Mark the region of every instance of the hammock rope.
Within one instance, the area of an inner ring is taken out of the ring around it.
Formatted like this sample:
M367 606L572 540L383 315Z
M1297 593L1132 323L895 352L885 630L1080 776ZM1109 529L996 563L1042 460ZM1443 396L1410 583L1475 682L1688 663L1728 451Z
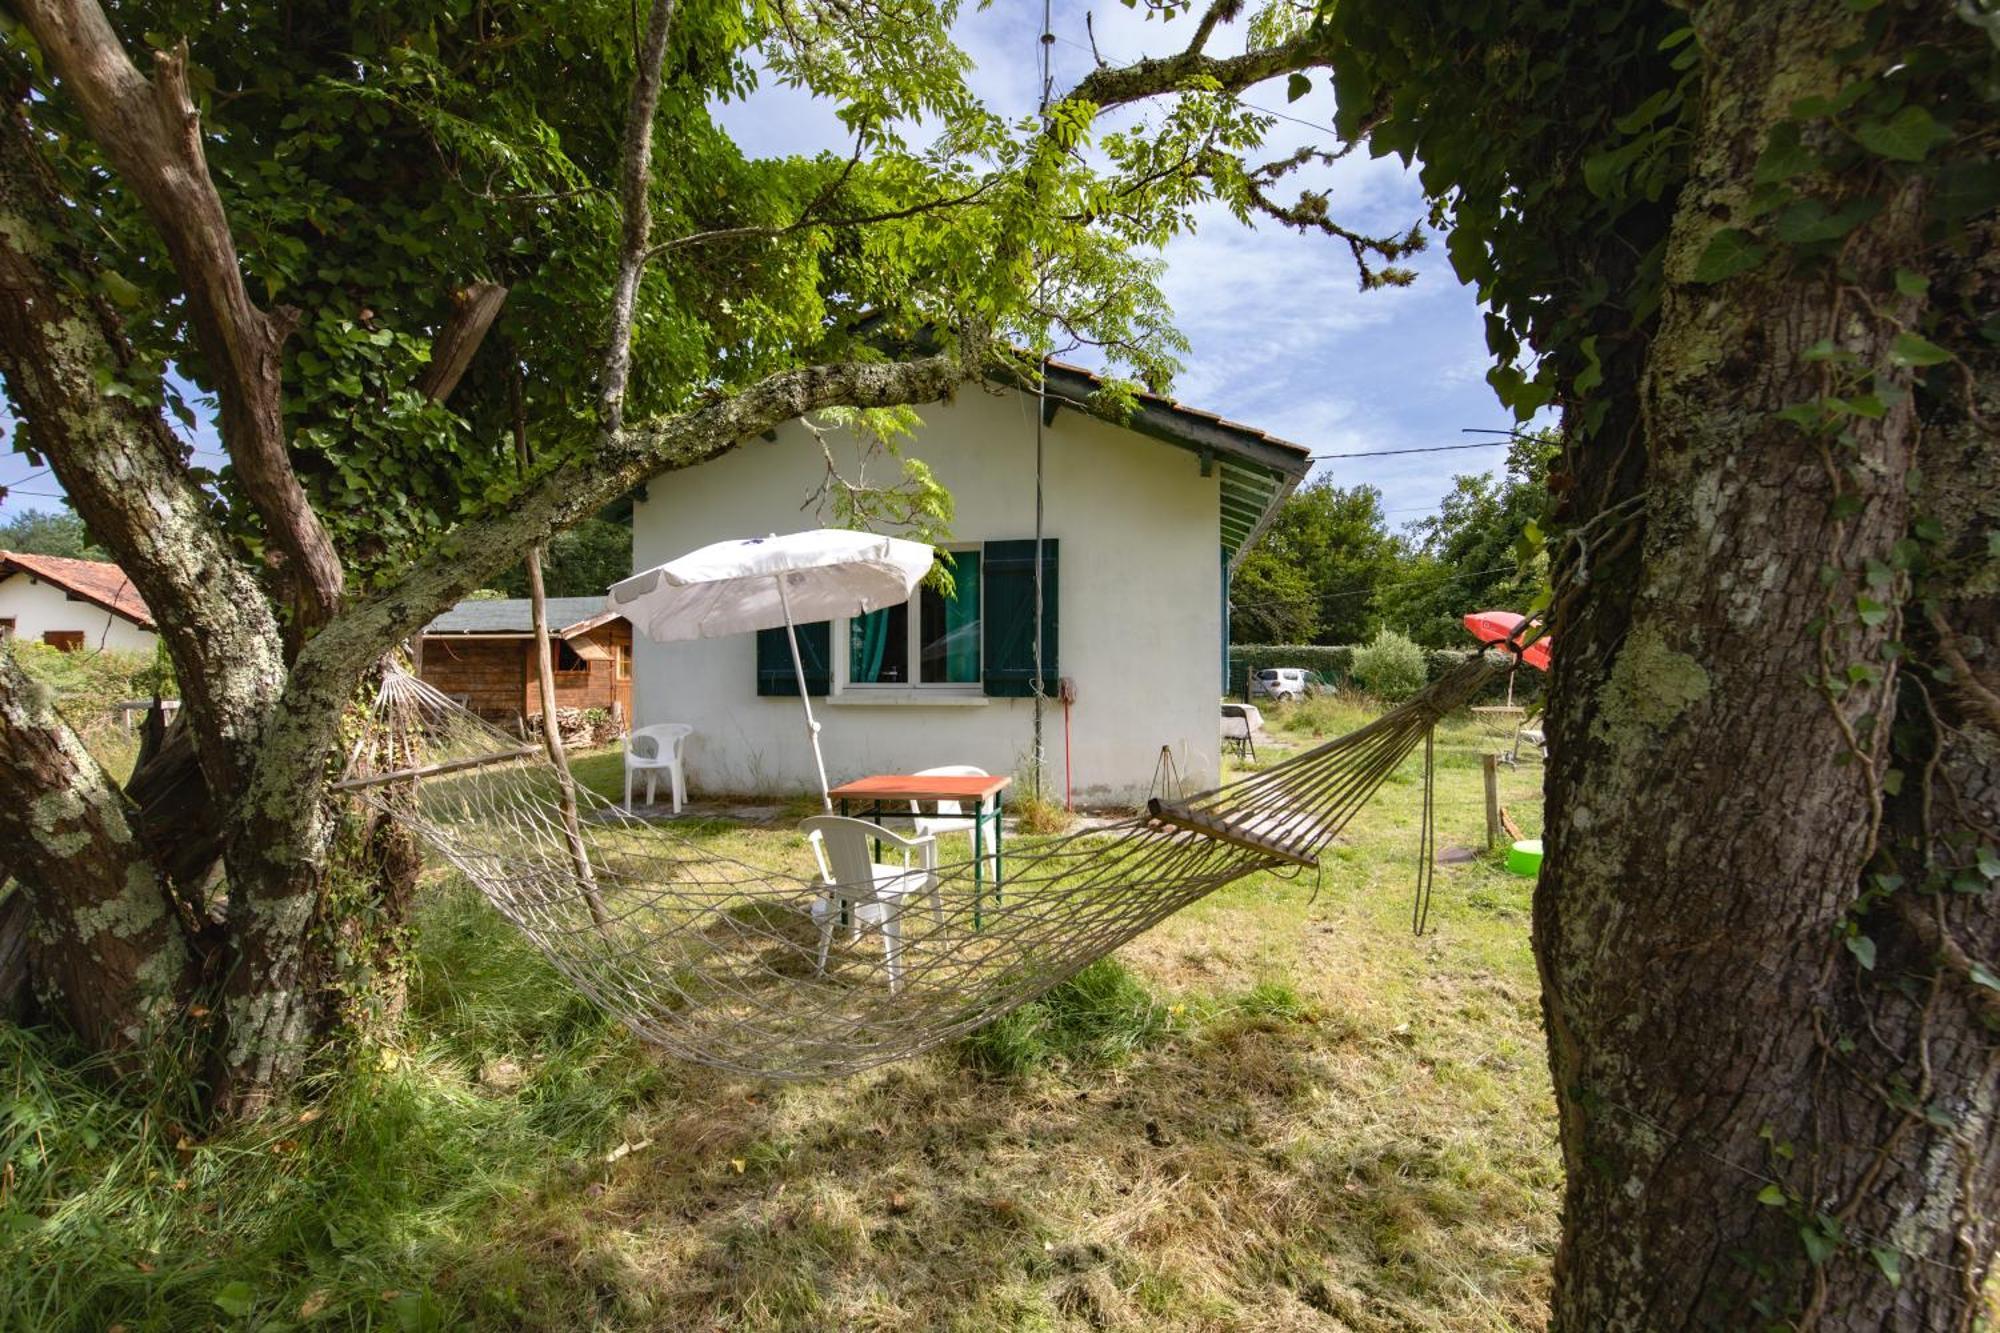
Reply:
M1415 924L1428 914L1431 832L1430 739L1436 724L1509 667L1499 653L1474 658L1365 727L1183 802L1154 797L1144 814L1104 827L1009 848L998 893L990 879L991 858L945 861L935 869L935 894L911 894L901 915L900 976L892 977L878 931L836 940L821 968L815 911L832 912L801 836L796 869L754 866L732 855L726 830L694 838L670 825L638 819L556 770L544 746L525 746L407 672L385 675L340 787L407 826L463 875L575 985L640 1036L680 1058L762 1078L836 1077L915 1054L964 1034L1031 1000L1189 904L1248 874L1317 869L1321 853L1419 744L1425 747L1424 825Z

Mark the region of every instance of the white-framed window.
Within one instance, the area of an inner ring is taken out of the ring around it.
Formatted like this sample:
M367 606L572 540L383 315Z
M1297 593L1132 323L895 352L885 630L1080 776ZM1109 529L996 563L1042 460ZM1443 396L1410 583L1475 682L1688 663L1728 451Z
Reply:
M954 590L948 597L926 582L907 603L849 619L837 629L840 681L842 689L979 693L982 685L982 550L975 548L950 550Z

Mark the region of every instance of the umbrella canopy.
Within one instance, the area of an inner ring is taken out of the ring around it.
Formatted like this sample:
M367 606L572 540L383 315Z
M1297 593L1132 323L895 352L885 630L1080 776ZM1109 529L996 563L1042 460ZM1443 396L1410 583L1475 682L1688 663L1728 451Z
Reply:
M731 540L708 545L611 586L608 604L649 637L661 642L718 637L872 611L906 602L934 562L931 546L906 539L853 531L823 529L776 536Z
M1464 625L1482 645L1514 648L1514 637L1528 619L1520 614L1502 610L1472 612L1463 618ZM1519 653L1523 662L1544 671L1549 670L1552 644L1548 635L1543 634Z
M798 689L826 809L832 809L819 737L820 724L814 720L796 637L796 621L858 615L906 602L934 562L933 548L920 542L860 532L823 529L778 536L732 540L711 544L611 586L608 605L650 638L662 642L720 637L783 626L787 631Z

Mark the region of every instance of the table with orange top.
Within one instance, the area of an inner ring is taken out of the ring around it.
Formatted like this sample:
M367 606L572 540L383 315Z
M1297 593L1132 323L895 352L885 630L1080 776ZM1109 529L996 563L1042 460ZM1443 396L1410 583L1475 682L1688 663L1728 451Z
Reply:
M977 926L986 855L984 836L988 820L992 825L993 881L998 902L1002 873L1002 821L1005 789L1011 785L1012 777L987 775L967 776L899 774L880 774L857 779L832 788L828 795L839 802L840 814L850 814L850 803L866 803L868 808L861 816L879 824L886 818L914 819L924 817L909 807L908 802L957 801L962 809L969 805L972 830L975 894L975 922Z

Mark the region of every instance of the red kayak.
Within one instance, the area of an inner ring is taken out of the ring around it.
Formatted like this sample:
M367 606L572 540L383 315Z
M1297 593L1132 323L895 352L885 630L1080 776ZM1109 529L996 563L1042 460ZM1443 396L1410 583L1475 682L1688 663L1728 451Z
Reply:
M1501 610L1488 610L1467 614L1462 620L1468 631L1484 646L1512 649L1515 635L1528 620L1520 614ZM1552 639L1544 633L1519 654L1523 662L1545 672L1550 667Z

